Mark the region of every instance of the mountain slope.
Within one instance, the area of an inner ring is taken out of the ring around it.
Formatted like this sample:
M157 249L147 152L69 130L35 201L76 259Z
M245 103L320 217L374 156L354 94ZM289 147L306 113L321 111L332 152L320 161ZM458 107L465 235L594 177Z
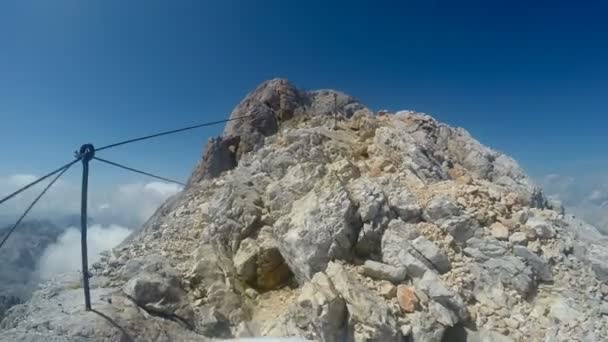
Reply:
M12 308L3 323L3 339L54 338L58 341L135 339L144 341L201 340L249 336L294 336L325 341L481 341L602 340L608 338L607 307L604 299L608 294L608 253L606 241L594 228L563 214L561 207L549 203L512 158L481 145L464 130L447 126L426 115L409 111L377 116L348 95L328 90L308 92L298 90L285 80L271 80L259 86L236 107L231 117L253 116L228 124L222 137L211 139L185 190L159 209L137 234L93 267L93 306L124 330L119 329L97 314L83 311L77 278L63 276L36 293L29 303Z
M0 318L3 317L4 311L13 305L28 299L31 294L35 289L39 280L37 273L38 262L45 248L50 244L55 242L57 238L63 231L63 229L48 221L39 220L21 222L21 224L0 251L0 259L2 262L0 265ZM12 226L8 226L0 229L0 236L4 236Z

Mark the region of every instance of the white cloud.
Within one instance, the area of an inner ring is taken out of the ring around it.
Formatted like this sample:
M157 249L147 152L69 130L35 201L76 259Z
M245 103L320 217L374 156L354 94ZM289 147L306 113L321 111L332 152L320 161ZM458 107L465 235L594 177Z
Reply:
M9 186L14 184L15 188L21 187L30 183L36 180L38 177L34 175L28 174L16 174L11 176L7 178Z
M576 178L569 176L555 174L551 174L542 178L540 182L544 189L547 195L557 198L564 204L566 211L580 217L589 223L596 226L600 230L608 235L608 176L600 174L580 174Z
M181 191L181 187L175 184L153 181L155 182L122 184L107 188L99 188L92 185L89 191L89 215L95 222L107 225L114 224L134 228L144 223L167 198ZM80 185L70 181L59 180L39 202L28 216L28 218L57 219L68 216L78 215L80 211ZM15 220L26 209L29 204L49 181L44 181L0 206L0 226L7 224ZM0 177L0 196L8 194L36 179L36 175L22 174L16 174L5 177Z
M142 183L119 184L109 187L102 187L92 183L89 189L89 218L95 222L88 227L88 249L89 265L98 260L101 251L113 248L126 238L131 232L145 222L167 198L181 191L181 187L173 184L158 182L140 182ZM81 270L80 230L70 226L79 224L81 188L79 182L62 179L57 182L37 204L26 219L46 219L65 229L54 244L47 246L38 262L37 274L44 280L59 273ZM47 184L51 180L46 180L8 201L0 205L0 227L14 223L32 201ZM37 175L21 174L0 177L0 198L37 179Z
M121 185L108 194L99 205L95 206L91 213L92 217L99 222L116 222L130 227L134 227L139 225L146 221L167 198L181 191L181 187L173 184L157 182L151 182L149 183L137 183Z
M46 248L41 257L39 263L39 274L42 279L48 279L59 273L78 271L82 270L81 263L81 250L80 243L81 235L79 230L71 226L59 237L56 243L51 245ZM90 265L99 260L100 253L105 250L111 249L121 242L129 235L131 231L124 227L116 225L105 226L97 225L92 225L87 229L88 260Z

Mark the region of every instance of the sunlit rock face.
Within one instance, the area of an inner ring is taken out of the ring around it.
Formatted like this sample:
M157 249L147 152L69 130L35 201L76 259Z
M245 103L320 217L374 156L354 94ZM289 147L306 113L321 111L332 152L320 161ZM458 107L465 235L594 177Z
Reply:
M299 90L284 79L264 82L236 106L222 136L211 140L186 189L166 203L128 242L108 253L93 268L93 307L107 317L84 311L78 279L60 278L46 284L29 302L9 309L0 340L30 340L75 341L85 339L113 342L127 336L143 341L204 341L217 338L290 337L301 340L336 341L486 341L607 340L608 327L604 299L608 294L608 241L593 228L555 209L512 158L482 145L461 128L450 127L425 114L410 111L374 113L348 95L329 90L307 92Z

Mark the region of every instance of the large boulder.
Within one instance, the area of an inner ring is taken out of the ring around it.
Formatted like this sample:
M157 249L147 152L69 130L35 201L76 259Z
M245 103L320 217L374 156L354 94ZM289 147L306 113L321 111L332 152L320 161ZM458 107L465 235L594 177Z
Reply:
M338 184L317 187L301 199L295 202L290 214L281 218L275 225L275 233L278 237L277 242L282 255L299 282L303 283L311 279L314 273L324 271L329 261L336 259L348 260L352 258L352 250L362 225L356 206L350 199L347 192Z
M292 324L297 330L297 334L307 338L330 342L336 341L336 342L345 340L348 334L347 316L348 316L346 304L344 300L335 289L331 281L326 274L319 272L314 275L311 281L304 285L296 301L287 314L289 322L288 325ZM270 334L282 335L280 325L285 325L283 322L270 328ZM275 333L271 332L275 329Z
M274 289L286 284L291 275L291 271L280 253L276 242L271 235L271 227L264 227L258 236L257 240L247 238L242 241L239 249L233 259L238 276L254 288L266 291Z
M354 331L354 341L401 341L402 337L397 328L397 321L388 306L379 295L375 294L354 279L344 268L341 264L333 262L327 266L326 274L332 282L336 290L346 302L348 310L348 323Z

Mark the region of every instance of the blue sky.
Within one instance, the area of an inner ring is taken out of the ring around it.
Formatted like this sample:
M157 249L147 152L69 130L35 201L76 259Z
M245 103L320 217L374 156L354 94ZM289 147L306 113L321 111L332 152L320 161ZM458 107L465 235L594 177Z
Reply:
M148 1L8 0L0 4L0 176L18 173L40 174L68 160L79 145L86 142L102 145L123 139L205 121L226 118L241 98L263 80L283 76L304 89L333 88L345 91L375 109L412 109L429 113L443 121L464 127L485 144L514 156L533 175L540 178L547 174L607 173L608 167L606 132L608 128L608 19L608 8L599 1L493 1L465 2L439 1L296 1ZM133 145L102 153L105 158L179 179L186 179L208 137L220 132L221 126ZM133 181L141 178L99 165L93 171L94 181L104 184ZM78 172L71 172L70 177L77 180Z

